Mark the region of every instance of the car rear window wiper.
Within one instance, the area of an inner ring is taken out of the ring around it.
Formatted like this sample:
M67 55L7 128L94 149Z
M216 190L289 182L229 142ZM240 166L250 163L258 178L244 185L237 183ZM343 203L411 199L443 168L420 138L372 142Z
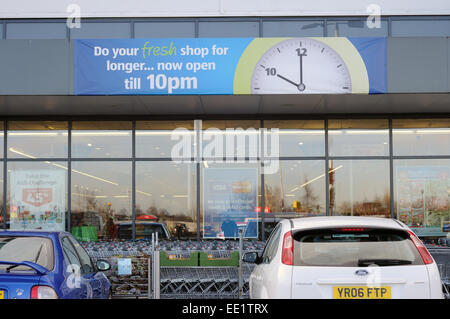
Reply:
M407 265L412 264L412 261L408 260L396 259L361 259L359 260L358 261L358 266L361 267L366 267L370 265L375 264L379 266L388 266L403 265Z

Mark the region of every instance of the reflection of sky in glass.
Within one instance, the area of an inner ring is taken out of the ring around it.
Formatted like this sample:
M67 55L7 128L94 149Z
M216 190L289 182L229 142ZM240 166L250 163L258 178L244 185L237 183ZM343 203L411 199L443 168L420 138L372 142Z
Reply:
M172 149L175 145L180 143L184 140L188 141L191 146L190 153L193 158L194 154L195 133L193 131L185 132L179 132L175 133L171 130L140 130L136 132L136 157L161 158L170 158L171 156ZM173 132L174 134L174 138L178 138L173 140L171 138ZM189 150L185 150L186 153L189 153Z
M329 130L329 152L330 156L385 156L389 155L389 130L350 129L346 129L344 130Z
M366 22L366 18L361 20L339 21L327 21L327 29L329 37L337 36L356 37L384 37L388 36L388 23L385 19L380 21L380 28L369 28ZM371 19L369 19L369 24L373 25L374 21Z
M285 201L278 204L278 209L291 210L294 201L300 201L303 206L308 206L308 200L314 212L317 210L317 205L319 205L319 212L325 212L325 165L324 161L303 160L301 161L293 160L291 161L280 161L280 171L276 174L265 175L266 196L271 196L276 194L277 201ZM310 193L310 197L307 197L306 193L307 189ZM266 191L268 190L273 193L269 194Z
M330 162L330 170L334 169L335 177L335 183L329 186L333 186L335 193L335 212L339 213L343 206L347 206L347 203L357 203L361 204L378 202L384 205L385 196L389 196L389 162L386 160L355 160L339 161L335 160ZM350 210L352 205L349 204Z
M158 209L166 209L169 214L183 214L191 216L195 216L196 212L194 203L195 199L194 195L196 190L195 165L189 164L177 164L173 162L136 162L136 195L137 199L136 203L138 208L145 212L152 206Z
M111 158L115 157L120 158L127 158L131 157L132 143L132 132L127 130L101 130L97 131L79 130L74 130L72 133L72 156L80 158Z
M12 131L8 132L8 157L13 158L44 158L48 157L65 158L68 154L68 135L67 131L59 130L54 130L40 131L35 130L31 131Z
M324 156L325 150L325 135L324 130L311 130L289 129L282 129L278 132L279 142L279 150L280 156ZM267 148L270 149L271 145L271 140L269 137ZM270 136L270 128L266 131Z
M393 142L394 150L393 148L394 155L404 156L411 155L450 155L450 128L424 128L412 129L407 128L403 129L393 129Z
M123 213L131 215L131 162L72 162L72 209L76 211L106 209L110 203L109 207L116 213ZM92 207L91 203L95 203L95 207Z
M394 207L396 216L406 223L411 225L411 212L413 212L416 216L425 213L421 220L415 220L414 223L424 223L430 226L441 227L441 221L446 221L450 220L450 160L446 159L425 159L423 160L394 160L394 192L395 203Z

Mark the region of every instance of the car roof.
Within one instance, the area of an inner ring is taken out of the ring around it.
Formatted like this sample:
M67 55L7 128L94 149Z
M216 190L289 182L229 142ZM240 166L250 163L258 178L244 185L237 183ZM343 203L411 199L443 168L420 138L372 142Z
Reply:
M135 224L139 224L152 225L163 225L165 224L157 222L141 221L136 221ZM119 222L116 224L121 225L132 225L132 222L128 222L128 221L126 222Z
M347 216L321 216L319 217L307 217L291 219L293 225L293 229L313 229L317 228L340 227L375 227L379 228L402 229L404 230L405 228L403 224L394 219L378 217Z
M32 237L30 236L39 237L49 237L61 234L68 234L67 232L61 231L53 231L33 230L20 231L18 230L0 230L0 236L9 236Z

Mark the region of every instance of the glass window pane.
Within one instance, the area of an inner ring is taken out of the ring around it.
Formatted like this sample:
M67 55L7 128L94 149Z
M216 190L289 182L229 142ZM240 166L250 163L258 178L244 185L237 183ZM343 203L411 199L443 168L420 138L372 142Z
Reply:
M172 150L174 153L175 157L194 157L194 144L195 142L194 125L193 121L138 121L136 124L136 157L146 157L151 158L156 157L168 158L172 157ZM188 149L173 148L176 146L184 145L184 143L191 146Z
M394 160L394 183L395 199L394 208L396 218L402 221L409 226L413 227L414 231L420 236L429 236L433 237L446 236L449 232L444 230L444 225L448 225L450 221L450 160L446 159L428 159L424 160Z
M72 238L69 237L70 242L71 242L75 249L80 259L81 265L81 272L85 274L93 273L95 270L90 257L75 238L71 237Z
M330 191L330 215L342 215L353 216L366 215L382 217L390 217L390 207L389 161L385 160L332 160L329 167Z
M450 155L450 119L393 119L393 149L394 155L404 156L413 155Z
M99 23L85 22L81 22L81 28L74 28L70 30L70 36L72 39L103 38L131 38L131 27L130 23L107 23L103 22Z
M105 162L72 162L71 190L72 192L71 204L72 202L71 221L72 233L76 234L78 227L93 226L87 230L96 234L98 238L109 239L116 239L118 236L118 228L121 223L131 223L132 217L131 162L120 162L109 161Z
M208 239L221 238L235 238L239 237L239 230L242 229L244 233L244 238L256 238L261 236L261 202L259 165L251 163L237 164L218 164L203 162L201 173L202 178L201 185L201 232L202 238ZM266 227L274 228L268 223Z
M134 25L134 34L135 38L183 38L188 37L195 38L195 22L136 22Z
M61 241L62 246L66 259L67 264L79 266L81 270L81 262L75 250L68 237L64 237Z
M416 37L425 36L438 36L445 37L450 36L450 19L416 20L397 20L393 19L391 24L392 26L392 36L403 36L412 36Z
M63 39L67 38L67 27L65 22L60 23L7 23L7 30L6 39Z
M10 121L8 124L8 158L64 158L68 156L68 123L56 121Z
M177 164L173 162L164 162L157 161L153 162L136 162L136 210L137 224L143 225L153 220L145 221L148 215L155 216L157 221L165 224L173 236L179 239L196 239L197 234L196 185L196 165L192 164ZM143 227L142 231L136 231L136 239L148 237Z
M256 120L211 120L211 121L202 121L202 154L204 158L211 159L221 162L223 158L235 159L235 157L244 158L248 157L254 159L258 158L259 146L259 135L260 121Z
M8 162L8 201L7 216L8 228L18 230L39 229L53 231L65 231L67 226L66 218L67 206L67 162Z
M325 215L326 211L325 180L325 161L309 160L281 160L278 173L264 175L265 189L265 205L270 208L270 213L265 215L265 217L274 218L289 218L321 215Z
M202 38L233 37L259 37L259 22L255 21L247 22L199 22L199 37Z
M320 20L315 21L263 21L263 36L267 37L320 37L324 36L324 22Z
M106 121L101 122L95 121L91 122L85 121L80 122L73 122L72 129L72 156L80 158L129 158L132 154L132 123L123 121L124 122Z
M270 143L269 147L273 146L271 142L277 142L277 140L271 140L277 133L271 133L271 129L278 129L279 156L324 156L325 152L325 140L324 121L320 120L276 120L272 121L264 121L264 127L268 130L264 133L270 136L268 143Z
M376 27L372 28L368 27L367 20L362 20L335 21L327 21L327 33L328 37L344 37L388 37L388 20L380 20L380 28ZM369 25L373 26L374 21L369 20Z
M2 229L6 228L6 225L4 217L3 200L3 181L4 183L3 176L3 167L4 163L2 162L0 162L0 171L1 169L0 176L0 229Z
M389 156L389 139L388 120L383 119L379 120L329 120L329 130L328 134L329 140L329 152L330 156Z
M4 156L3 152L4 154L4 122L2 121L0 121L0 157L2 157Z
M0 22L0 39L3 39L3 24L4 23Z

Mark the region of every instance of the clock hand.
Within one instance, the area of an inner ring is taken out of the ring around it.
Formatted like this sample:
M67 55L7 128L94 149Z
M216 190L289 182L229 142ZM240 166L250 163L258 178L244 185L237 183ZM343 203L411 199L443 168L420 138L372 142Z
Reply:
M297 87L299 91L304 91L305 89L305 84L303 82L303 54L299 54L300 58L300 83Z
M278 77L290 83L298 88L299 85L283 76L279 74L277 74L277 78Z

